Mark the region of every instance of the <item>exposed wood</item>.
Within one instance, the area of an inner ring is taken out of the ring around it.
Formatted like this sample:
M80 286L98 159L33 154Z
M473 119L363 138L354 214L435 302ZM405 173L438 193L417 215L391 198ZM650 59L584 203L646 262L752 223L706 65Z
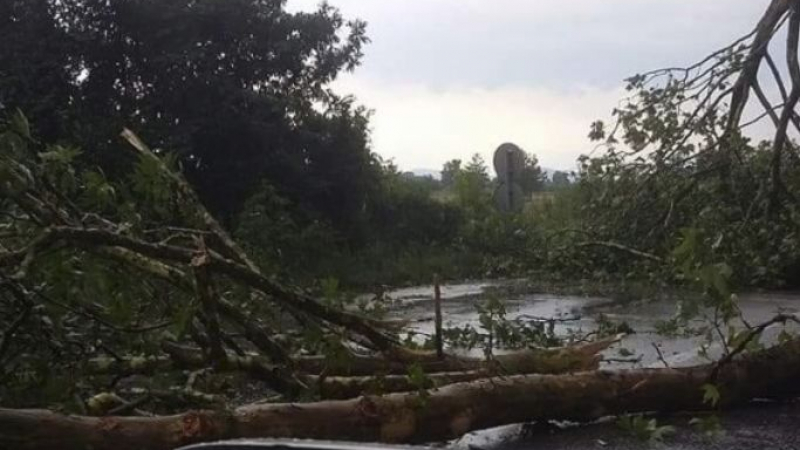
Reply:
M498 374L486 369L470 371L448 372L427 374L421 386L408 376L404 375L382 375L355 377L309 377L309 385L317 385L319 392L319 398L329 400L337 400L350 399L366 395L381 395L390 393L418 391L422 389L442 387L451 384L473 381L498 376Z
M231 412L195 411L173 416L150 418L116 417L96 418L69 416L38 410L0 410L0 447L21 450L134 450L171 450L180 445L229 438L292 437L363 441L408 442L440 441L460 436L470 431L508 424L542 420L588 421L609 415L657 410L661 412L701 410L709 408L703 401L703 389L716 365L707 365L686 369L646 369L615 372L597 371L566 375L523 375L455 384L422 395L411 393L304 404L247 405ZM755 398L796 395L800 389L800 340L792 340L776 347L756 353L743 355L720 368L717 378L721 399L717 407L728 407Z

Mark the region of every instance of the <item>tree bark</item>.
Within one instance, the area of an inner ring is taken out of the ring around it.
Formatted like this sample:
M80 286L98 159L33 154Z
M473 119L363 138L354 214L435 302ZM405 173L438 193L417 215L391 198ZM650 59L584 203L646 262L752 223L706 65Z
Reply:
M303 404L246 405L231 412L195 411L173 416L150 418L96 418L69 416L38 410L0 410L0 447L24 450L170 450L180 445L230 438L280 437L393 442L426 442L450 439L471 431L509 424L541 420L563 420L586 421L609 415L652 411L667 412L709 409L703 400L703 388L715 371L715 364L685 369L646 369L614 372L596 371L565 375L524 375L453 384L424 394L410 393ZM800 340L795 339L770 349L742 356L721 367L716 376L716 384L721 394L720 407L728 407L755 398L794 396L800 389Z
M258 355L226 355L218 360L215 369L219 371L242 372L278 388L279 392L296 394L306 387L316 387L321 399L346 399L358 397L366 393L386 393L412 391L425 387L439 387L449 384L476 380L500 375L537 374L559 374L593 370L598 368L601 357L597 354L619 340L615 337L582 345L552 349L531 349L498 356L492 361L475 358L462 358L450 356L443 360L434 359L434 354L426 352L415 353L419 365L426 374L426 382L432 386L420 386L408 376L410 362L400 362L374 357L357 356L344 364L353 370L332 367L324 368L324 357L299 358L306 363L304 369L316 369L312 373L325 374L294 377L283 368ZM207 366L206 358L200 350L183 346L170 342L163 342L162 347L169 357L94 358L88 362L89 372L96 374L111 374L120 375L147 374L176 369L175 365L184 369L201 369Z

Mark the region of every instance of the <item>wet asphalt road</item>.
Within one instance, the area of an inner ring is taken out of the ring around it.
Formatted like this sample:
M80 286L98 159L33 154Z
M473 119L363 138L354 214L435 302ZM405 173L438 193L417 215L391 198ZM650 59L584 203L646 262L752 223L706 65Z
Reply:
M659 420L659 424L668 424L676 427L676 434L659 443L652 443L635 439L624 432L615 423L608 423L561 429L554 427L533 426L526 434L519 425L501 429L484 431L467 436L451 445L458 450L611 450L638 450L645 449L668 450L757 450L764 449L787 450L800 450L800 402L787 404L756 403L720 415L723 432L711 439L687 425L692 416L677 417Z

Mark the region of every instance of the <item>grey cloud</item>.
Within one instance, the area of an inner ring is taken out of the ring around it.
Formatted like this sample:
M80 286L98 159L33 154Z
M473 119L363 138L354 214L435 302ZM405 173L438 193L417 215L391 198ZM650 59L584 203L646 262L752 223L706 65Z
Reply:
M369 34L373 41L369 48L360 74L389 81L420 83L435 87L459 85L488 87L531 85L561 88L583 85L606 87L618 85L624 77L652 68L689 62L749 31L769 0L736 0L699 2L695 0L365 0L332 0L347 16L363 18L370 23ZM294 0L289 3L307 8L312 2L306 0Z

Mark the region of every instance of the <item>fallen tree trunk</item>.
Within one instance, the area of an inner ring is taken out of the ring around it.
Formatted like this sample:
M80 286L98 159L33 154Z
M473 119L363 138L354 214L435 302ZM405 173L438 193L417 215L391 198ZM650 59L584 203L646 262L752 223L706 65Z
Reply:
M713 364L684 369L646 369L614 372L597 371L566 375L523 375L455 384L425 394L411 393L304 404L247 405L232 412L196 411L174 416L150 418L98 418L67 416L40 410L0 410L0 447L24 450L143 450L169 450L184 444L231 438L284 437L393 442L439 441L457 437L470 431L508 424L550 419L585 421L616 414L654 411L665 412L700 410L710 407L703 401L703 387L714 375L721 397L718 407L728 407L755 398L796 395L800 389L800 340L795 339L770 349L742 356L720 367Z
M405 375L389 375L346 377L337 376L333 377L321 377L313 376L307 377L309 386L316 386L320 399L335 400L350 399L366 395L376 394L381 395L389 393L418 391L424 389L442 387L451 384L466 382L490 378L498 374L487 369L480 370L453 372L446 372L427 374L420 381Z
M333 366L322 356L300 357L295 360L295 367L302 372L312 374L324 373L329 376L369 376L381 373L391 375L408 375L410 365L417 364L426 373L492 370L496 373L509 374L555 374L591 370L598 368L601 358L598 354L620 340L620 335L595 342L579 345L548 349L527 349L504 354L495 355L491 361L482 358L448 355L440 359L435 351L411 351L399 349L386 357L352 355L342 364Z
M598 354L620 340L620 336L584 344L550 349L528 349L494 356L494 360L490 361L480 358L447 355L440 361L433 352L409 352L400 360L393 360L378 356L351 355L341 364L331 366L324 356L299 357L293 360L294 367L301 373L317 375L324 373L327 377L372 377L378 374L393 375L408 375L410 364L417 364L427 374L465 372L499 373L504 375L519 374L554 374L593 370L598 368L602 356ZM91 374L110 374L119 375L148 374L173 369L176 361L184 368L195 369L206 367L206 363L202 354L199 350L166 342L162 345L170 356L139 356L124 358L99 357L87 361L87 368ZM230 360L248 360L254 363L272 367L276 366L269 359L258 355L248 355L243 357L229 356ZM229 370L245 368L251 363L238 364L230 363Z
M598 369L601 357L598 353L618 341L618 336L586 344L552 349L529 349L497 356L492 361L476 358L448 356L442 360L435 358L435 354L426 352L406 353L406 362L387 360L379 357L355 356L346 362L352 365L353 370L343 370L348 376L336 376L337 370L323 367L324 358L300 358L308 369L314 369L325 376L299 376L295 383L316 387L321 399L345 399L358 397L366 393L382 394L396 392L414 391L424 387L439 387L449 384L471 381L498 375L536 374L560 374ZM200 350L166 342L161 345L171 357L96 358L89 361L87 367L91 373L120 375L149 374L178 368L187 369L201 369L206 367L206 358ZM217 371L244 372L253 378L279 386L292 378L268 359L257 355L236 356L227 354L214 366ZM410 359L416 361L426 374L426 382L430 386L420 386L418 381L408 377ZM298 392L287 387L286 392ZM365 373L357 376L352 373Z

